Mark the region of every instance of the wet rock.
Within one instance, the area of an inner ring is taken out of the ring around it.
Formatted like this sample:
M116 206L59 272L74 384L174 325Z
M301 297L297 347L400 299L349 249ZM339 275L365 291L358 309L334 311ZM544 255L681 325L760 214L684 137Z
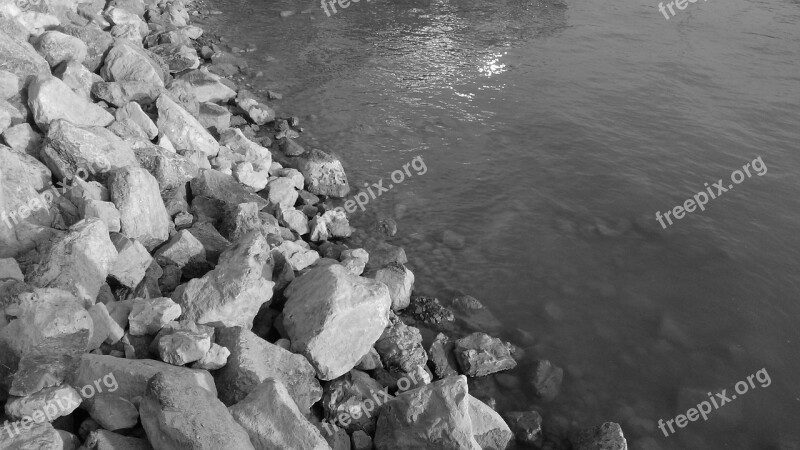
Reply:
M414 274L402 264L390 263L390 264L378 270L375 275L375 280L386 284L389 289L390 295L392 299L392 310L396 311L404 309L410 304L410 299L414 284Z
M367 266L367 270L377 270L391 263L406 264L408 261L407 257L403 248L382 241L377 243L365 243L364 248L368 251L370 256Z
M412 317L415 320L430 326L435 329L452 329L455 319L453 312L449 309L443 306L437 298L420 296L413 296L408 307L402 312Z
M168 323L176 319L181 316L181 307L170 299L165 297L151 299L137 299L133 302L132 309L129 315L130 334L137 336L149 334L151 335L155 334Z
M217 370L225 366L230 355L230 351L225 347L223 347L213 342L208 352L200 359L193 363L191 367L195 369Z
M121 213L121 232L126 236L137 240L151 251L169 238L169 229L170 219L162 200L157 180L146 170L142 168L128 167L113 172L108 184L111 199Z
M153 60L147 51L126 40L117 40L106 56L100 75L107 81L115 81L119 82L126 81L144 82L159 88L164 88L166 76L161 66Z
M41 74L49 74L50 70L47 63L35 50L31 45L26 42L12 38L3 27L0 31L0 54L4 55L0 63L0 69L11 73L17 76L21 81L21 87L27 86L28 82L35 76Z
M44 139L42 135L37 132L28 124L24 124L14 125L2 132L2 136L8 146L18 152L24 153L38 158L40 148Z
M119 255L111 267L108 274L124 286L131 288L135 288L142 280L145 276L147 269L153 261L152 257L144 246L136 240L132 240L119 233L112 233L110 237Z
M472 426L469 415L469 401L466 377L460 376L444 379L401 394L385 404L378 420L374 443L376 450L432 448L470 449L477 450L481 448L472 436Z
M361 430L374 435L376 420L380 413L381 405L391 398L384 391L384 387L363 372L357 370L353 370L325 385L322 404L325 412L325 419L348 431L352 432Z
M13 436L7 432L0 433L0 448L20 450L64 450L64 442L60 435L49 422L37 423L29 423L27 428L18 424L11 424L10 429L14 430ZM2 41L2 36L0 36L0 41Z
M167 243L160 247L153 256L160 266L174 265L190 276L194 275L201 276L210 268L206 260L206 254L205 249L201 242L197 239L187 230L181 230L172 236Z
M251 329L254 318L262 305L268 304L272 297L274 283L271 281L272 265L268 245L264 237L258 232L251 232L221 254L217 267L199 279L192 279L182 291L177 290L173 296L183 309L183 318L202 324L217 326L242 326Z
M422 335L417 328L408 326L395 316L390 319L390 325L383 332L381 336L374 345L376 350L380 356L384 367L388 370L390 375L396 380L400 378L412 378L415 384L421 383L426 384L431 381L431 376L425 371L428 357L422 345Z
M285 291L286 303L283 322L292 344L292 349L305 355L316 369L320 378L327 381L336 378L352 369L359 360L366 354L381 335L388 322L388 315L391 302L387 288L380 283L351 275L341 265L335 264L313 269L295 280Z
M135 405L129 401L112 393L101 393L88 400L88 411L91 417L103 428L107 430L114 431L124 429L133 428L139 422L139 414Z
M501 322L493 315L491 311L475 298L468 295L457 297L450 301L449 305L456 314L456 320L458 324L464 328L471 330L497 333L501 332L504 328Z
M516 411L514 412L508 412L502 415L515 437L516 441L522 444L535 445L542 436L542 419L538 412L534 411Z
M236 96L236 92L221 81L222 78L203 69L189 71L176 77L176 82L182 82L187 84L190 91L193 92L199 102L222 103L226 103Z
M547 401L554 399L558 395L561 384L563 380L563 369L554 365L548 360L538 360L534 365L531 382L535 395L540 398Z
M102 100L115 107L122 107L130 102L136 102L142 105L148 105L156 102L163 91L163 87L140 81L121 81L117 82L98 82L93 84L91 90L92 95Z
M279 141L279 146L281 150L285 155L290 156L297 156L301 155L305 153L305 149L299 144L295 140L288 138L284 138Z
M569 439L575 450L626 450L628 447L621 428L618 424L611 422L606 422L601 425L579 431Z
M277 261L281 259L290 266L292 270L297 271L303 270L318 261L320 257L318 253L292 241L285 241L273 248L273 255L275 255Z
M116 250L108 236L108 230L104 223L97 219L85 219L72 226L67 234L56 240L48 249L40 263L36 264L28 276L28 282L38 287L60 288L71 292L88 304L93 304L105 279L117 256Z
M28 92L28 105L33 113L34 121L41 130L47 131L52 121L64 118L78 126L92 126L105 127L112 123L114 119L112 115L103 109L77 94L67 85L62 81L52 76L39 76L31 82ZM82 111L76 115L75 111Z
M46 388L34 394L24 397L10 397L5 406L5 412L8 417L13 420L19 420L26 416L31 417L38 412L37 416L45 415L43 413L47 413L46 419L50 422L59 417L67 416L80 406L83 400L78 392L70 386L61 386L57 387Z
M83 98L91 101L91 88L94 83L103 81L99 75L93 73L80 63L73 60L69 60L62 63L54 69L53 74L60 79L76 93Z
M47 31L38 37L34 45L35 49L43 56L52 69L61 63L67 61L72 60L78 63L82 63L86 59L88 50L86 44L81 40L75 37L56 31Z
M472 426L472 432L475 439L483 450L505 450L513 437L512 431L497 412L484 403L469 394L469 414Z
M217 343L230 351L227 365L217 372L217 384L220 390L219 398L228 405L232 405L242 400L268 378L276 379L283 383L303 415L322 397L322 391L313 368L303 356L292 353L260 338L253 333L240 327L220 329L217 334Z
M234 418L247 432L256 449L297 449L326 450L330 448L320 433L304 416L282 382L273 378L267 378L253 390L242 400L228 409Z
M341 211L332 210L326 212L320 216L316 216L309 224L311 231L310 240L317 241L327 240L334 237L347 237L351 236L352 232L349 222L345 213Z
M337 158L322 151L317 149L312 149L308 155L308 157L301 160L298 168L305 178L307 189L310 193L317 195L324 195L334 197L344 197L350 192L350 187L345 173L341 163Z
M429 358L434 370L436 377L440 379L458 375L458 364L453 353L455 343L446 335L440 332L436 337L429 350Z
M210 156L216 156L219 151L219 145L210 133L188 111L178 104L167 95L162 94L156 102L159 114L157 122L158 129L179 149L199 150Z
M150 441L156 443L157 448L186 448L216 450L223 448L234 448L244 450L254 450L247 434L243 428L236 423L222 402L208 392L175 376L159 373L150 379L140 406L142 424Z
M492 337L484 333L476 332L455 342L453 351L462 371L469 376L478 377L513 368L517 365L506 346L500 339Z
M205 196L226 203L234 205L244 203L255 202L260 210L267 206L268 202L261 197L253 193L244 187L231 176L227 175L215 170L201 170L197 178L191 180L191 187L193 195L198 196Z

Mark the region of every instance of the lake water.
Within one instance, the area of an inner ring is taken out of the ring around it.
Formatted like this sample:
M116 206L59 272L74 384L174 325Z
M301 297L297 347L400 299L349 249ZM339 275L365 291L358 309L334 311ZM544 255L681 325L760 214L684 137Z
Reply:
M264 73L254 83L284 94L284 100L272 102L279 113L299 115L306 129L299 143L333 152L343 160L353 188L385 178L418 155L424 159L428 172L410 177L367 205L367 213L395 216L399 231L392 243L405 247L421 293L444 296L455 288L481 299L510 331L522 328L535 338L526 358L547 358L567 371L560 395L550 403L537 402L530 394L525 370L512 371L522 390L497 388L498 409L540 409L549 428L596 425L605 421L619 421L633 449L800 449L800 180L797 175L800 164L800 2L796 0L709 0L692 3L667 21L653 0L539 2L456 0L413 1L363 0L327 18L317 2L218 0L209 5L224 12L203 25L243 48L254 43L258 50L245 55L251 67ZM716 410L665 438L656 422L674 418L721 388L732 394L735 384L764 368L771 379ZM654 216L676 207L721 178L728 187L731 173L760 156L768 171L762 177L755 173L719 197L663 230ZM462 250L441 244L445 229L465 237ZM297 12L283 19L284 9Z

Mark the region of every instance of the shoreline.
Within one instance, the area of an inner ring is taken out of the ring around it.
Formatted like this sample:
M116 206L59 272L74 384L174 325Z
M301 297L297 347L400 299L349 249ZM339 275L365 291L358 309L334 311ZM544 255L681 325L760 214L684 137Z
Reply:
M148 4L136 0L63 9L45 0L26 11L11 6L2 11L0 21L9 31L0 31L0 102L3 171L0 182L4 210L29 209L47 180L81 179L44 215L27 215L8 232L0 227L0 298L6 311L0 323L0 393L7 404L3 422L21 423L22 433L7 438L0 432L0 448L22 448L36 441L41 448L107 448L108 443L149 448L337 448L424 448L435 444L455 448L590 448L604 441L611 448L628 448L620 426L611 422L581 430L549 430L535 406L497 413L491 395L471 394L469 381L519 367L531 373L530 389L544 402L556 398L565 372L547 360L526 358L524 348L499 339L503 327L480 301L464 293L442 300L414 291L415 279L404 250L385 241L398 231L393 219L380 218L364 230L350 226L347 205L353 195L341 162L334 155L298 144L304 125L296 116L281 117L268 103L283 96L254 86L258 79L232 45L192 24L191 17L219 15L203 2ZM113 377L120 392L97 399L82 399L70 410L60 408L58 428L30 413L50 399L66 398L105 375ZM358 413L376 392L387 393L371 416ZM99 155L110 164L94 172L87 163ZM185 419L179 423L169 418L177 413Z

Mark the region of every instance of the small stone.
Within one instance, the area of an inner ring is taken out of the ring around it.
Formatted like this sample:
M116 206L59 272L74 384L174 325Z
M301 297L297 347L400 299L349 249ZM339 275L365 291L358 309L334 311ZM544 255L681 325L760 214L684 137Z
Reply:
M542 428L541 430L542 418L537 411L518 411L516 412L508 412L502 415L511 430L514 434L516 440L523 444L533 445L539 440L542 435Z
M226 348L212 342L211 348L203 357L192 364L191 367L195 369L216 370L220 369L225 366L230 355L230 351Z
M209 335L203 332L194 333L190 331L179 331L172 334L161 337L158 341L158 348L161 359L165 362L175 365L184 365L201 359L210 351L211 345L211 339Z

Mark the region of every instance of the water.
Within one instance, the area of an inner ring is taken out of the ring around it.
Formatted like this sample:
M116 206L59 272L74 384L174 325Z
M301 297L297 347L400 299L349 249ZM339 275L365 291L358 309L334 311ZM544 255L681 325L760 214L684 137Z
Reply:
M437 296L456 288L482 299L510 331L518 327L534 335L527 357L549 359L567 370L561 394L545 405L531 398L525 370L516 371L523 394L481 380L495 390L500 409L541 409L547 423L586 427L609 421L621 422L632 449L767 449L788 442L800 449L800 352L798 327L800 184L795 174L800 162L797 146L800 117L800 3L796 0L714 0L692 3L667 22L654 1L581 2L479 1L361 1L327 18L317 2L220 0L212 5L225 13L205 25L242 47L253 42L259 50L246 55L252 67L265 73L253 83L285 94L275 105L279 112L301 116L307 128L300 143L335 153L343 160L354 187L379 181L420 154L429 171L410 177L367 205L368 213L397 216L399 232L393 243L406 247L419 291ZM765 367L772 384L756 388L665 438L656 421L670 419L707 398L706 392L726 388L730 396L736 383ZM654 218L723 178L760 156L768 170L764 176L754 175L664 230ZM440 243L444 229L465 236L467 247L455 250ZM283 9L298 13L281 19Z

